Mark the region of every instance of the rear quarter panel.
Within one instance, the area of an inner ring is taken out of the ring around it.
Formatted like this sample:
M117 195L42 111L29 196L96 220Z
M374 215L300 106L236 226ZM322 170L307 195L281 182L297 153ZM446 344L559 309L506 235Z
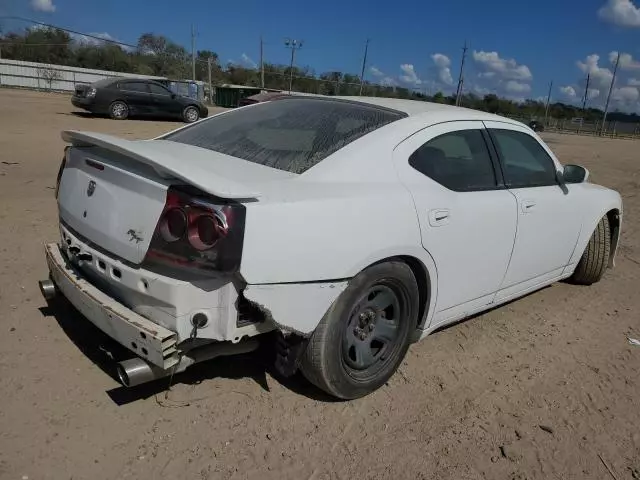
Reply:
M403 186L396 182L370 185L349 185L305 184L300 186L306 190L304 197L274 202L248 204L241 270L241 275L251 284L266 283L312 282L350 278L369 265L386 258L401 255L412 255L427 264L427 253L421 248L420 235L413 200Z
M247 217L241 268L241 273L248 283L313 282L351 278L370 265L387 258L402 255L413 256L421 262L429 272L431 283L435 286L435 266L428 253L422 248L419 225L413 199L404 185L400 182L393 163L393 148L412 131L406 127L408 117L381 128L349 144L297 177L280 182L271 188L265 187L259 201L247 204Z

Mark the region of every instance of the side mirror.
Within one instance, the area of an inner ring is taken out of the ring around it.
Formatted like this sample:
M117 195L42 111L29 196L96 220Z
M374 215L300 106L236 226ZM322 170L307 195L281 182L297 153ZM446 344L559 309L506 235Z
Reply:
M565 182L573 184L586 182L589 176L589 171L585 168L581 166L577 165L566 165L562 173Z

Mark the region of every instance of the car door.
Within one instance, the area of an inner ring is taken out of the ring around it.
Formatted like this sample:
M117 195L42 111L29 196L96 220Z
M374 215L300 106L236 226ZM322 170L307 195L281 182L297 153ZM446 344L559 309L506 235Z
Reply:
M562 168L548 148L539 141L529 128L498 122L484 122L490 134L500 159L506 186L518 201L518 223L516 240L510 264L496 301L517 296L560 277L574 250L580 233L582 219L578 202L579 198L571 185L559 186L555 172Z
M481 310L490 305L506 273L516 234L517 206L514 196L504 188L496 159L488 147L489 140L482 121L455 121L431 126L414 134L397 146L394 152L394 162L400 178L413 196L421 231L423 246L433 258L437 271L437 295L434 319L430 325L452 321Z
M155 114L165 116L175 116L181 114L182 107L181 105L170 91L161 85L154 83L150 83L148 84L151 94Z
M132 114L139 115L147 115L151 113L153 108L151 96L146 82L140 81L129 81L120 83L120 90L125 100L129 107Z

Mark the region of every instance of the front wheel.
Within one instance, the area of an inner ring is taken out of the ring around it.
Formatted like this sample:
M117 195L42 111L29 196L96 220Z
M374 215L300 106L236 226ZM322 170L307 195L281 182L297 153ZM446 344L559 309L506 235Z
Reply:
M184 122L188 123L192 123L198 120L200 116L200 113L198 109L194 106L189 106L184 109L183 114L183 118Z
M602 277L608 265L611 246L610 227L608 219L605 215L600 221L596 227L582 256L571 278L574 283L584 285L590 285L599 281Z
M404 358L409 345L411 332L416 328L419 305L419 294L416 280L410 268L402 262L391 261L372 266L356 276L328 311L314 332L308 344L301 363L302 372L308 380L331 395L343 399L352 399L364 396L384 385L397 369Z
M129 115L129 110L128 106L125 102L119 101L115 101L110 105L109 110L110 118L118 120L122 120L126 119Z

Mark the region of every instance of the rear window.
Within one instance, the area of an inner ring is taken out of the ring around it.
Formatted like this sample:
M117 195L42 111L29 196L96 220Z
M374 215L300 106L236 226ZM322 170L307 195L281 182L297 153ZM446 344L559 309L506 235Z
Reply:
M368 133L405 116L403 113L372 106L336 100L287 98L242 109L211 118L163 137L163 139L200 147L292 173L302 173L341 148Z

